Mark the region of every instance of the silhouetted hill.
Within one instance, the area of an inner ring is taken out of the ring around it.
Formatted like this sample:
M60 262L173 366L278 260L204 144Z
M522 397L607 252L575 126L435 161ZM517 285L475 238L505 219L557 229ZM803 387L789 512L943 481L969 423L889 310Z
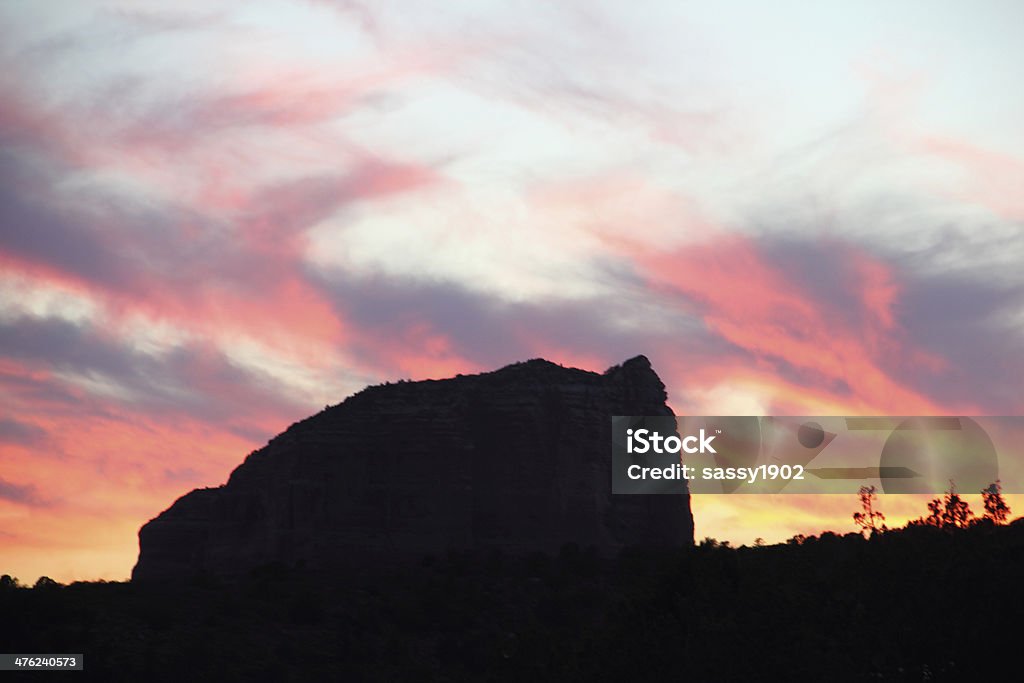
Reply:
M645 357L639 356L600 374L533 360L483 374L371 387L294 425L247 458L221 487L191 491L140 530L140 557L132 575L135 581L209 573L231 574L276 561L290 567L376 567L450 549L495 548L508 552L553 551L569 541L611 552L636 544L677 546L692 543L693 525L688 496L611 496L611 416L616 415L669 415L664 386Z

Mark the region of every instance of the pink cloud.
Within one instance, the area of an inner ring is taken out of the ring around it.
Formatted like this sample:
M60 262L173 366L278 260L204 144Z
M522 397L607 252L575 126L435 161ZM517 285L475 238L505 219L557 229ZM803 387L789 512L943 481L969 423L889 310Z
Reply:
M966 141L946 136L927 136L921 142L922 151L953 163L963 169L965 182L958 194L960 198L978 203L989 208L996 214L1008 220L1016 221L1024 219L1024 194L1020 189L1024 184L1024 160L1008 154L991 150Z
M702 242L671 251L655 251L632 244L624 244L638 274L645 279L649 288L669 304L700 317L708 329L728 343L746 351L769 372L752 370L748 360L738 367L722 367L714 362L688 377L717 385L731 378L771 383L782 397L798 386L806 405L809 393L840 383L843 391L825 389L822 399L833 408L844 404L848 410L898 414L926 414L946 411L953 406L938 402L899 383L885 369L891 359L882 354L902 353L923 363L933 360L921 350L906 347L894 313L899 291L895 274L882 262L849 245L829 244L831 249L840 249L852 265L854 294L862 310L852 316L836 310L834 305L806 288L759 250L753 240L737 235L717 234ZM806 374L802 381L783 378L793 371Z

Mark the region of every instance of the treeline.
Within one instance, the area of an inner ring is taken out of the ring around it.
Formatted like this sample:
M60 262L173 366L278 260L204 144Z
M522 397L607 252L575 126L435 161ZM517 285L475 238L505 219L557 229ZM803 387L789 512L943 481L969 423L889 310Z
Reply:
M452 552L409 566L356 574L302 571L272 564L230 581L210 576L160 584L76 583L66 586L42 576L30 588L9 575L0 576L0 652L84 654L86 666L76 678L105 681L510 680L538 679L609 681L685 678L693 680L817 680L928 681L976 679L996 671L1015 654L1024 603L1024 518L1012 522L998 482L982 491L983 515L976 518L951 481L949 490L929 503L926 514L901 529L888 529L874 487L862 488L853 521L862 532L797 535L784 544L734 548L710 538L683 550L633 548L614 558L601 558L595 549L567 543L557 555L507 556L499 552ZM70 675L34 673L33 680Z
M610 560L570 543L554 556L509 557L496 552L451 553L407 567L360 576L304 572L273 564L232 582L209 577L158 585L38 582L30 589L7 577L0 584L0 649L6 652L83 652L87 669L75 679L111 681L504 680L814 680L969 680L995 670L1017 652L1024 594L1024 521L1003 525L985 522L955 529L923 523L872 535L824 533L773 546L732 548L710 540L685 550L630 550Z
M949 480L949 489L944 492L943 496L932 499L927 505L927 515L908 522L907 526L928 526L947 529L960 529L975 525L1005 525L1010 517L1011 511L1002 494L1001 482L997 480L980 491L984 512L981 517L975 516L969 505L957 491L955 481ZM854 521L862 530L866 536L887 532L884 513L877 509L878 501L876 486L860 487L859 496L861 509L852 515Z

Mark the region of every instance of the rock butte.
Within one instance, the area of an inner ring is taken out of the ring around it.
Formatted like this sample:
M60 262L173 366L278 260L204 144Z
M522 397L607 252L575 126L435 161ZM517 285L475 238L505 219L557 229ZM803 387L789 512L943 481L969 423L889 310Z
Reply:
M566 542L597 546L605 554L633 545L672 545L693 543L693 525L689 496L611 495L611 415L672 415L663 385L645 356L638 356L601 374L560 366L538 358L480 375L372 386L294 425L246 458L223 486L193 490L139 530L140 553L133 581L183 577L201 573L233 574L271 563L313 568L364 567L458 549L498 548L505 552L556 551Z

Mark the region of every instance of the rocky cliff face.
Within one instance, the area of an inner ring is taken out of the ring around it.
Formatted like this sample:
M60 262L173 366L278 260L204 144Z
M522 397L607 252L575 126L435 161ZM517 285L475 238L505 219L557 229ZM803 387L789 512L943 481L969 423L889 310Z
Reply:
M145 580L204 573L236 573L271 561L310 567L362 565L460 548L498 547L505 551L556 550L568 540L612 552L628 544L692 544L693 525L688 496L611 496L611 415L671 415L663 385L645 357L636 357L601 374L563 367L538 359L484 374L371 387L291 427L245 460L222 487L193 490L139 530L140 554L132 579Z

